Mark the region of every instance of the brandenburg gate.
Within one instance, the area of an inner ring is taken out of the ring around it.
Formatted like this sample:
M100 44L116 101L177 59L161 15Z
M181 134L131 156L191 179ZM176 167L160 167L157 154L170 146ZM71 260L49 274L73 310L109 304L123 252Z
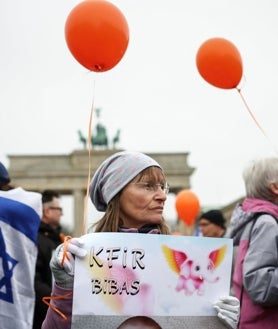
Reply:
M86 194L88 177L89 163L91 168L91 178L99 165L108 157L119 150L110 150L92 150L89 157L89 152L86 150L77 150L67 155L8 155L10 163L9 172L14 185L23 187L23 189L41 192L46 189L52 189L57 191L62 195L73 195L74 219L74 232L75 236L80 236L82 227L82 221L84 214L84 202ZM176 193L181 190L190 188L190 177L195 169L188 165L188 157L189 153L146 153L157 161L163 168L170 186L170 193Z

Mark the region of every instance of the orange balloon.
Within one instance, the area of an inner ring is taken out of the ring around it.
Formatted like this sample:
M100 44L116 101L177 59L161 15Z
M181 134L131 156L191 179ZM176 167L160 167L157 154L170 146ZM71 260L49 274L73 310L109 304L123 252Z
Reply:
M184 223L190 226L194 224L196 217L198 214L200 210L200 205L198 197L191 191L189 190L182 190L177 194L175 202L176 209L179 217Z
M127 48L129 41L129 30L127 22L124 16L116 6L105 0L85 0L72 9L67 18L65 26L65 37L68 48L76 60L87 69L97 72L103 72L112 69L122 58Z
M241 55L237 49L234 44L227 40L222 38L211 38L203 43L200 47L197 53L196 62L198 70L200 74L206 81L214 86L225 89L231 89L237 87L242 77L243 72Z

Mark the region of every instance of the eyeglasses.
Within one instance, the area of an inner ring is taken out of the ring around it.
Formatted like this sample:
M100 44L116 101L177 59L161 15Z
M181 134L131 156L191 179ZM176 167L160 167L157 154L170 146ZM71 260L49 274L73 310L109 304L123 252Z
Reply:
M63 208L59 207L56 207L52 206L50 207L49 208L49 209L58 210L62 212L63 212Z
M164 184L153 184L145 182L139 182L135 183L130 183L130 184L139 186L140 187L145 191L153 193L155 193L157 192L159 188L166 194L168 194L170 187L168 183L167 182Z

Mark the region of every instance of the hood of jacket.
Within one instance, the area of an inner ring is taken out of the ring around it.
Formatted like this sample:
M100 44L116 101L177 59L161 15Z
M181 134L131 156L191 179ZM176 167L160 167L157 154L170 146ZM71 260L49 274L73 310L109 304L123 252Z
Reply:
M234 245L238 245L242 234L247 223L254 218L254 215L258 213L268 214L278 219L278 205L275 204L269 201L253 198L247 198L240 204L238 204L233 212L230 223L229 231L228 236L234 239ZM260 219L263 220L263 217Z

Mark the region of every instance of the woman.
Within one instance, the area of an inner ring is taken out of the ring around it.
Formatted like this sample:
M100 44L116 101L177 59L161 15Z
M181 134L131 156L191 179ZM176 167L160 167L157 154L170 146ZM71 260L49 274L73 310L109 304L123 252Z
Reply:
M103 162L97 170L91 182L90 191L90 197L97 210L105 212L104 216L98 221L91 232L119 232L136 233L159 234L170 234L169 229L163 217L163 210L169 188L163 170L157 162L148 156L144 154L136 152L120 152L113 155ZM78 257L84 257L86 252L82 247L82 240L74 238L68 244L68 252L70 260L61 265L61 261L63 253L63 245L57 248L56 252L51 262L51 266L55 280L53 295L67 295L63 300L51 300L52 305L63 312L67 317L67 321L63 322L60 316L50 308L43 325L41 329L66 329L70 328L72 307L73 267L74 259L71 254L73 254ZM219 318L229 323L231 328L236 328L238 313L237 300L231 298L217 305ZM223 315L223 309L227 309L227 305L236 311L228 312L228 316ZM237 306L232 306L234 302Z
M263 328L272 329L277 328L278 318L278 227L277 223L278 213L278 158L265 158L252 163L243 173L246 192L246 197L242 203L236 207L233 213L231 221L231 232L230 236L234 239L234 245L238 247L233 278L233 286L236 296L241 302L241 315L239 328L249 329L259 329Z

